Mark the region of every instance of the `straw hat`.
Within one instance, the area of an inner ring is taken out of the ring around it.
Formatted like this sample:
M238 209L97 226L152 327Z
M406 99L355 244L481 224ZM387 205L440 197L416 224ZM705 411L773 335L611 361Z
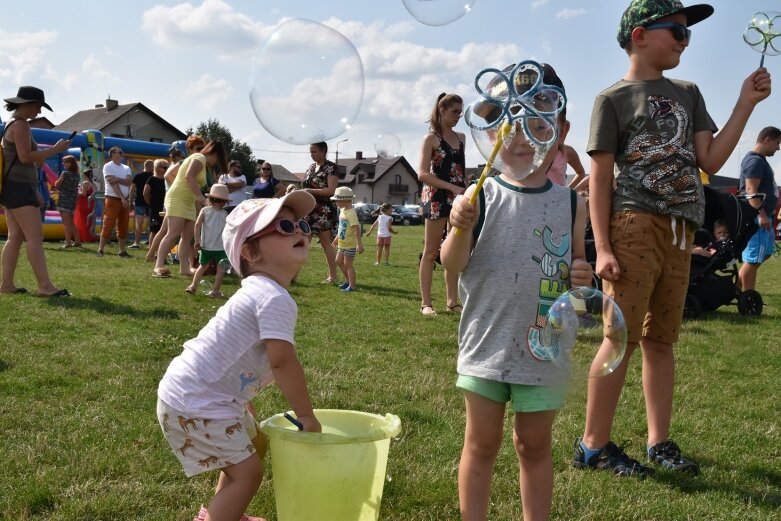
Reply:
M229 193L229 189L225 184L221 184L217 183L217 184L212 185L208 196L210 198L217 199L225 201L230 201Z
M337 187L334 195L330 199L334 201L345 200L351 200L355 197L351 188L347 187Z

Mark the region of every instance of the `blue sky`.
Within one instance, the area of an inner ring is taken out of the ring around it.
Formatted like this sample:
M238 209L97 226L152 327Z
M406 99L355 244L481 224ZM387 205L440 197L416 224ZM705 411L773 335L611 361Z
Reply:
M426 119L439 92L458 92L468 102L474 99L473 78L481 68L502 66L525 58L552 63L566 84L569 101L568 116L573 125L567 142L578 150L587 169L586 145L591 108L596 94L623 76L628 60L615 41L616 26L628 0L476 0L467 15L440 28L422 24L410 15L401 0L261 0L194 0L190 3L140 0L97 4L87 0L60 2L29 0L5 11L0 22L0 94L12 97L21 83L42 86L56 112L44 114L57 124L75 112L102 103L108 95L122 103L143 102L181 130L214 116L254 149L257 156L301 172L310 162L306 146L283 143L263 129L250 108L248 92L251 64L265 40L279 23L291 18L304 18L325 24L344 34L355 46L363 61L365 85L361 109L349 131L329 141L332 153L337 140L349 139L340 145L340 157L352 156L359 150L372 157L377 134L394 133L401 139L403 155L417 168L421 138L427 129ZM760 55L745 44L741 35L752 15L779 0L716 0L714 16L692 28L693 37L680 66L666 75L698 83L714 121L722 127L734 106L743 79L758 66ZM781 55L764 61L776 81L776 92L756 108L737 150L719 174L738 177L740 157L753 146L757 132L766 125L781 126ZM467 166L484 162L468 136ZM781 156L770 160L781 181ZM442 4L445 13L454 0L428 0ZM458 129L469 133L463 121Z

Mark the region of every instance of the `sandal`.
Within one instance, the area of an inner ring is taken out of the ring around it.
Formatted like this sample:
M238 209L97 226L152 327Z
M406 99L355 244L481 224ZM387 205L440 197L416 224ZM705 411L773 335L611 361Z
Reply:
M70 297L71 295L67 289L61 289L56 292L52 294L37 294L38 297L47 298L49 298Z
M158 278L170 278L171 276L170 270L166 268L154 268L152 276Z
M196 289L191 286L187 286L184 291L188 293L188 294L195 295L196 293Z
M463 309L462 305L458 304L454 304L456 305L447 305L446 307L448 312L456 313L460 314L461 313Z
M329 277L320 282L322 283L320 284L336 284L338 283L338 279L333 279Z
M426 316L436 316L437 314L432 305L421 305L420 309L422 314ZM425 311L428 310L430 311Z
M213 290L208 293L207 294L208 297L216 299L221 298L225 297L224 296L222 292L218 290Z

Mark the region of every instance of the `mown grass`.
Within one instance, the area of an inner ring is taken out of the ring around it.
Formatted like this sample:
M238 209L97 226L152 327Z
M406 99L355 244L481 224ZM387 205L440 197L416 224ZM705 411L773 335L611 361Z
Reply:
M211 496L215 474L187 479L163 439L155 417L155 390L168 363L211 317L219 303L200 295L195 297L185 294L186 279L153 279L141 253L126 261L109 255L97 260L93 245L82 252L45 245L53 280L73 291L71 299L47 300L26 296L1 296L0 304L0 520L189 520ZM583 385L576 385L554 425L555 488L552 518L568 520L781 519L781 435L779 431L778 382L780 371L779 325L781 261L773 257L760 271L760 289L767 305L762 317L743 317L731 306L686 323L677 351L677 385L673 431L679 444L702 464L702 475L690 477L661 473L644 482L570 468L572 442L583 430L585 398ZM463 399L454 387L458 316L444 312L430 319L420 316L417 289L417 255L421 248L422 227L411 227L394 237L391 267L375 267L372 250L357 258L359 292L344 296L335 287L318 284L326 274L321 250L313 245L311 259L290 291L299 304L298 351L307 372L314 403L320 408L342 408L399 415L404 425L400 438L392 444L380 519L407 520L449 520L458 518L456 475L464 427ZM638 356L633 362L614 427L614 439L633 443L627 452L639 458L646 433ZM508 431L495 471L490 520L521 519L517 487L517 464ZM271 482L267 478L248 511L276 520ZM255 400L261 418L287 409L281 394L273 388ZM437 268L434 292L436 309L445 309L441 270ZM33 289L32 275L23 260L16 282ZM236 290L236 279L227 281L227 294Z

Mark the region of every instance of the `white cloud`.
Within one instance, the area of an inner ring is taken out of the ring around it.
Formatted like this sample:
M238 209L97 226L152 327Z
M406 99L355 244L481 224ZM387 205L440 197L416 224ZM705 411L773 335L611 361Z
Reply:
M119 78L114 74L104 67L102 63L91 53L84 61L82 64L82 70L84 76L96 81L102 81L115 84L119 83Z
M550 1L548 0L533 0L531 4L532 10L535 10L540 7L548 3Z
M0 80L6 79L16 84L24 84L24 78L34 74L44 62L45 47L55 43L58 35L57 31L15 32L4 31L0 29Z
M214 77L213 75L207 73L200 76L199 78L184 85L182 92L182 97L197 100L198 106L205 111L210 111L231 98L234 90L232 86L227 80Z
M45 66L45 70L42 77L58 85L67 91L71 91L76 85L79 79L78 75L71 73L61 73L55 70L52 65L47 63Z
M222 0L204 0L198 7L187 2L171 6L161 5L155 6L143 13L143 29L151 33L153 41L159 45L175 48L188 48L206 46L221 51L225 56L255 47L271 28L254 21L249 17L236 11L228 4Z
M559 19L568 19L578 17L587 13L586 9L579 8L577 9L564 9L557 12L555 16Z

